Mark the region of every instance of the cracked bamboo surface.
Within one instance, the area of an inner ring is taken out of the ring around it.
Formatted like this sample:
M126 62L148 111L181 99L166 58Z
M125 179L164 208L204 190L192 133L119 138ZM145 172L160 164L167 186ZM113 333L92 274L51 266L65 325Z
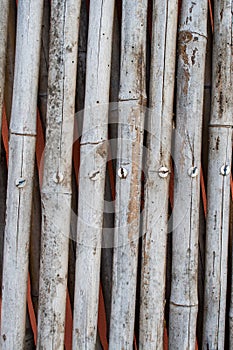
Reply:
M170 167L173 107L173 96L175 76L176 34L178 11L178 1L166 1L166 3L154 0L153 6L152 48L151 57L149 113L147 123L148 134L146 155L147 159L146 170L145 203L143 233L142 260L141 285L140 326L140 340L139 344L141 349L163 349L164 321L165 287L166 267L166 253L168 225L168 214L169 184L170 176L161 177L158 170L164 166L170 174L171 170Z
M74 113L78 39L79 19L81 1L68 0L64 2L53 1L51 7L51 20L49 57L50 61L48 83L48 100L46 122L46 141L45 148L43 185L41 194L42 212L41 254L39 300L37 349L64 349L65 316L68 258L68 249L70 230L71 202L71 180Z
M0 265L4 254L3 285L0 295L1 329L1 348L23 350L45 349L168 349L168 341L171 349L231 349L233 345L233 310L232 264L233 186L231 171L232 142L232 1L150 0L72 0L38 1L10 0L9 16L6 15L6 0L2 0L0 18L0 75L2 87L5 66L5 77L0 170ZM15 57L16 28L18 23L17 41ZM207 65L204 79L204 61ZM205 61L206 39L208 47ZM76 139L73 145L73 130Z
M32 193L34 170L34 160L36 136L36 110L38 83L41 26L42 20L43 1L21 1L19 4L17 22L17 33L13 100L10 127L9 156L8 182L7 193L7 212L4 245L3 278L2 301L1 336L1 349L22 349L24 345L26 314L26 296L27 288L29 243L32 197ZM23 56L23 52L27 52L27 56Z
M2 1L1 2L0 23L0 139L1 141L1 136L2 116L3 102L4 94L5 74L6 53L7 49L7 37L8 21L9 13L10 1L8 0L4 0ZM1 149L1 142L0 144L0 151Z
M228 256L230 200L230 174L232 154L232 128L233 124L232 111L233 107L232 88L233 61L232 56L232 0L226 1L214 1L214 29L213 52L212 95L212 106L209 128L208 173L207 198L207 216L206 239L205 264L205 292L204 311L203 338L202 349L223 349L225 342L225 325L227 286Z
M138 249L138 241L140 232L140 203L143 139L144 119L146 99L145 85L146 81L145 73L146 27L147 5L146 1L142 0L135 2L124 0L122 4L121 61L119 102L119 114L118 137L116 187L115 221L113 263L112 296L112 302L110 326L110 335L109 348L114 349L119 348L132 349L134 329L136 288Z
M204 76L207 33L207 1L194 2L190 0L182 2L180 21L178 35L178 56L176 110L176 126L174 152L175 175L174 188L174 197L172 251L172 271L169 326L169 346L173 349L195 349L196 335L196 322L198 307L197 287L198 259L199 210L200 194L201 139L202 131L202 118L204 83Z
M75 283L74 315L73 334L73 347L80 349L95 349L97 330L98 306L100 275L100 266L103 220L105 177L107 154L108 122L108 108L111 66L111 53L114 9L114 0L90 1L88 41L86 76L85 106L80 147L79 197L78 202L77 237Z

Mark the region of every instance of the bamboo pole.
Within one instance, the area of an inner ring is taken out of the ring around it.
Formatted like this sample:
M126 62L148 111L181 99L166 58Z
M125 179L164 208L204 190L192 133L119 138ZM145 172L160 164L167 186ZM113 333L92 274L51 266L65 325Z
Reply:
M107 154L108 118L108 112L111 60L112 31L113 25L114 0L95 0L90 2L89 26L88 39L87 64L85 103L83 126L80 150L80 165L78 211L77 234L75 295L73 336L73 347L80 349L95 349L96 340L98 306L101 246L103 223L104 195L104 189Z
M37 87L39 68L40 40L43 1L33 1L20 1L18 10L17 27L16 58L14 81L14 88L10 129L9 160L7 195L7 212L4 247L3 278L3 297L2 304L1 341L2 349L24 349L25 327L27 282L28 272L28 258L30 227L35 150L36 132L36 117Z
M2 115L3 104L4 94L5 74L6 55L7 41L8 17L9 13L10 0L3 0L1 1L0 22L0 142L1 140L1 135ZM0 143L0 151L1 149L1 141Z
M198 3L188 0L182 2L178 41L177 101L176 110L176 130L174 152L175 178L174 187L173 233L172 252L172 272L169 327L169 348L174 349L195 349L196 333L196 322L198 307L198 300L197 291L199 216L200 190L200 179L202 120L205 60L207 36L207 0L202 0Z
M150 90L148 130L147 161L145 195L145 206L144 215L142 255L141 288L140 327L140 349L163 349L164 321L165 287L166 277L166 260L168 209L169 192L171 143L173 108L173 97L175 74L176 48L176 40L178 9L178 0L172 0L166 2L166 3L155 0L153 3L153 19L151 59L150 82ZM163 167L167 173L159 172Z
M205 269L205 288L203 338L202 348L219 349L224 349L225 337L225 321L227 289L228 251L230 200L230 179L232 148L232 128L233 124L232 113L233 104L232 91L233 66L232 53L232 0L214 1L214 30L213 53L212 92L212 108L209 129L209 151L208 174L207 197L207 215Z
M146 43L147 1L145 0L134 2L127 0L123 0L122 5L121 59L120 85L119 100L119 116L117 162L115 218L112 296L109 349L132 349L134 332L135 308L138 250L138 244L140 225L140 206L143 141L144 117L146 101L145 81Z
M51 10L50 44L49 59L48 100L46 122L46 138L43 183L41 194L42 208L42 229L40 275L38 323L38 334L37 349L64 349L64 330L66 303L67 271L68 267L68 249L70 229L71 199L71 180L74 113L75 93L79 21L80 7L81 1L71 0L64 2L53 0Z

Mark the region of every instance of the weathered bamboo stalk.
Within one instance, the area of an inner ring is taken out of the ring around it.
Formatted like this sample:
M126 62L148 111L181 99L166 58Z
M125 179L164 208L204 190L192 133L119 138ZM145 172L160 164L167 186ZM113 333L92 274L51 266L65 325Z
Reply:
M147 6L147 1L145 0L134 2L127 0L123 0L122 7L121 62L119 104L118 147L117 158L116 194L115 215L114 251L113 264L112 304L111 311L109 349L132 349L133 344L137 271L138 249L138 244L140 225L140 205L143 141L144 119L146 100L145 82L146 40Z
M75 93L77 62L78 32L79 28L80 0L68 0L64 2L53 0L51 6L51 16L48 87L48 99L46 123L47 124L43 183L41 195L42 207L42 230L40 276L39 304L38 319L38 334L37 349L64 349L64 326L65 320L68 256L68 249L70 229L72 151L74 116Z
M169 327L169 348L174 349L195 349L196 335L196 322L198 307L197 285L198 257L199 215L200 191L200 179L202 120L205 60L207 36L207 0L202 0L197 3L190 0L182 1L181 14L178 39L177 103L176 110L176 128L174 158L175 172L174 195L172 258L172 274Z
M103 224L104 194L104 189L107 154L108 122L108 110L111 62L111 51L113 22L114 0L92 0L90 4L87 61L85 105L83 125L80 154L80 166L79 189L77 235L75 297L74 316L73 339L73 347L80 349L95 349L97 324L100 267L101 247Z
M6 54L7 42L7 38L8 20L9 12L10 0L3 0L1 1L0 22L0 142L1 140L1 134L2 116L3 102L4 94L5 74ZM0 143L0 151L1 149L1 141Z
M164 321L165 288L166 274L166 257L169 189L171 144L173 109L173 97L175 74L176 40L178 9L178 0L172 0L163 2L155 0L153 3L153 25L150 82L149 118L147 127L148 133L146 181L145 192L145 201L143 235L141 285L140 330L140 349L163 349Z
M227 285L228 255L230 199L230 180L232 149L232 128L233 124L232 111L233 107L232 88L233 69L232 48L232 0L214 1L214 30L213 53L212 92L212 108L209 129L208 176L207 199L207 216L205 266L205 289L204 312L203 337L202 349L224 349L225 337L225 328Z
M7 196L7 213L4 245L2 319L1 339L2 349L24 349L25 327L27 282L28 272L28 258L30 227L35 150L36 132L36 112L39 65L41 24L42 20L43 1L27 1L19 1L18 9L16 53L14 83L14 88L10 129L9 162Z

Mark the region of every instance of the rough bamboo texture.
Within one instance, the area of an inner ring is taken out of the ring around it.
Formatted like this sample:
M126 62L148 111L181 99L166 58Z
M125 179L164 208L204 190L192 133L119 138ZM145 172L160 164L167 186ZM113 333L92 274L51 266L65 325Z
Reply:
M178 2L174 0L163 2L155 0L153 3L153 26L151 60L150 91L148 123L147 127L148 135L146 174L145 199L142 256L141 289L140 326L140 349L163 349L164 319L165 291L166 265L166 245L167 247L169 184L171 170L170 165L173 108L173 98L175 74L176 40L178 9Z
M47 126L45 152L43 186L41 195L42 207L42 228L41 251L40 278L37 349L64 349L64 332L68 262L68 249L70 229L71 203L71 184L72 152L74 117L75 94L78 38L80 6L81 1L69 0L64 2L53 0L51 10L51 22L49 59L48 100L46 122Z
M73 327L73 347L79 349L95 349L97 328L98 305L100 274L101 243L102 239L105 177L107 154L108 122L108 109L110 80L111 64L111 52L114 8L114 0L91 0L90 5L88 41L86 80L85 103L83 125L80 149L80 164L78 209L76 263L75 286L74 318Z
M230 178L232 151L232 128L233 124L232 111L233 107L232 88L233 61L232 58L232 0L214 2L214 30L213 53L212 92L212 108L209 129L208 176L207 199L207 216L206 239L205 268L205 289L204 312L203 337L202 349L224 349L225 337L225 328L227 285L228 259L229 225L230 203Z
M134 329L136 288L139 232L140 228L140 206L142 162L144 119L146 101L145 80L146 25L147 15L147 1L141 0L134 2L127 0L123 0L122 5L121 59L120 85L119 100L119 116L117 162L115 216L114 249L113 268L112 301L110 328L110 332L109 349L132 349Z
M202 119L205 59L207 35L207 0L202 0L198 3L188 0L182 2L178 39L178 68L177 72L176 129L174 152L174 164L175 170L174 193L172 256L172 274L169 323L169 345L171 349L178 350L187 349L191 350L195 349L196 331L196 322L198 307L197 285L198 257L199 215L200 191L201 138L202 132Z
M3 102L4 94L5 74L6 55L7 41L7 36L8 22L9 12L10 0L3 0L1 1L0 22L0 142L1 140L1 135L2 115ZM0 151L1 149L1 141L0 143Z
M15 64L14 87L10 128L9 161L7 195L7 210L4 249L3 276L1 346L2 349L23 349L25 336L26 298L28 270L28 259L32 197L36 132L36 111L40 48L40 40L43 4L43 1L34 0L30 1L19 1L18 8L16 54Z

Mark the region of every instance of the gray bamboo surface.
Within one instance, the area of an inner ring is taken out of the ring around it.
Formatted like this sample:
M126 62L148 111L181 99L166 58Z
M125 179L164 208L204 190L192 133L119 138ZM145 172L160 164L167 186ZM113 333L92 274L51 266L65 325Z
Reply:
M137 0L31 0L2 0L0 4L0 291L0 350L73 350L132 350L233 349L233 208L232 151L233 105L232 83L233 0Z

